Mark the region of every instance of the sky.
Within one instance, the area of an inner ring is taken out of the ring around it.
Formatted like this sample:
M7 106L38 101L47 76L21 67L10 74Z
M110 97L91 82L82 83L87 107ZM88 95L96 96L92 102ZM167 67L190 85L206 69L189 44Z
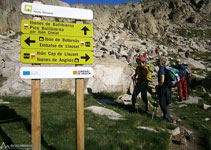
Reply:
M102 4L106 5L110 4L114 5L123 3L132 1L134 2L138 2L141 0L60 0L67 3L71 5L76 3L87 4Z

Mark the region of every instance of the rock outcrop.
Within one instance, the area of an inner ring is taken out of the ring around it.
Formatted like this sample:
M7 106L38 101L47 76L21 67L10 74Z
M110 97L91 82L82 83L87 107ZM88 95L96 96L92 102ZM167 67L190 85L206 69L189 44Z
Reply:
M211 70L211 66L209 62L210 58L210 48L211 44L210 37L211 28L210 9L211 2L208 0L189 0L185 1L181 0L169 0L165 1L159 0L143 0L140 2L130 2L114 6L110 5L84 5L78 4L71 6L73 7L93 9L94 15L94 20L85 22L94 25L94 47L93 51L94 55L94 64L90 65L94 71L94 77L85 80L85 91L90 88L94 93L101 92L110 92L121 91L125 93L131 85L131 77L135 64L135 57L147 51L148 56L148 62L153 64L158 57L154 50L159 46L161 55L168 57L169 63L174 63L176 58L180 58L194 69L193 73L202 79L206 78ZM0 68L0 75L7 78L0 90L0 95L20 95L18 96L30 95L31 83L29 80L24 80L19 77L19 69L23 66L30 66L30 64L22 64L20 61L20 24L22 19L32 19L32 15L25 15L21 13L20 8L23 0L0 0L0 11L2 15L0 18L0 57L1 61ZM74 79L58 80L41 80L41 89L45 92L60 90L67 90L73 93L75 84ZM64 6L69 7L68 4L55 0L40 0L44 4ZM68 22L72 22L75 20L49 17L42 17L42 20L46 20ZM184 54L188 49L191 53L190 58L186 58ZM156 85L156 72L154 74L152 85Z

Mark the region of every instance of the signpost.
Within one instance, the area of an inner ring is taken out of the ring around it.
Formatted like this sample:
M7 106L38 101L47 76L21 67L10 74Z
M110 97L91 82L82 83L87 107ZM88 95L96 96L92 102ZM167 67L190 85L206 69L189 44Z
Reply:
M93 11L89 9L73 8L57 6L49 5L44 5L39 3L35 3L23 2L21 6L21 9L22 13L27 14L41 16L48 16L55 17L70 18L77 19L88 20L92 20L93 18Z
M29 49L33 48L42 49L59 49L64 50L62 49L71 50L76 50L80 51L89 50L91 51L93 48L93 40L90 38L76 37L58 36L39 35L36 35L24 34L22 35L21 36L21 44L22 48L25 48Z
M74 51L56 50L40 50L26 49L22 49L21 52L21 62L25 63L42 64L92 64L93 62L93 53L90 51Z
M90 67L22 67L20 70L20 77L24 79L49 79L66 78L89 78L93 76L93 69Z
M27 20L23 19L21 23L21 31L24 33L21 37L21 45L23 49L21 51L21 62L26 63L32 63L32 67L24 67L20 69L20 76L25 79L32 79L32 150L41 150L41 145L40 104L40 78L75 78L76 112L76 131L77 141L76 139L77 150L84 150L84 78L88 78L93 76L93 70L89 67L37 67L33 64L47 64L45 63L54 64L93 64L93 54L91 51L93 48L93 41L91 38L93 35L93 29L92 25L82 24L67 23L61 22L43 21L34 19L32 20ZM87 9L63 7L60 6L44 5L39 2L34 3L22 2L21 9L22 13L27 14L41 16L61 17L84 20L93 20L93 14L92 10Z
M45 35L64 36L70 36L79 37L77 36L84 37L92 37L93 35L93 26L92 26L88 24L82 24L70 23L60 22L46 21L28 20L25 19L21 21L21 32L28 34L40 34Z

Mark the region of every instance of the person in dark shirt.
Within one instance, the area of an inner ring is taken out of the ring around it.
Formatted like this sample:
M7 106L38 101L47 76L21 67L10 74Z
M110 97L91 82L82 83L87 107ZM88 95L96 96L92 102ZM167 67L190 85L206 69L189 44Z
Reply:
M157 65L159 66L158 77L158 85L155 87L157 92L160 106L163 113L163 119L164 119L168 122L173 123L173 121L170 115L170 106L169 106L171 103L172 102L171 89L166 83L166 79L168 76L168 74L166 72L166 61L167 61L165 57L161 57L161 58L157 60Z
M188 49L185 53L185 57L188 58L190 55L190 51Z
M188 93L187 83L186 78L186 69L184 64L182 64L180 59L177 59L176 61L177 63L174 67L179 70L180 81L178 82L177 89L178 87L179 101L181 102L183 100L187 100L189 96Z

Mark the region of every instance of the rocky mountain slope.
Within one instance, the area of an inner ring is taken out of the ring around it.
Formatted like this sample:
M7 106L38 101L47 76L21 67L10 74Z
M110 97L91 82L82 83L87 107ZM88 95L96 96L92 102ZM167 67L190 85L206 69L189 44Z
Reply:
M155 52L155 48L159 47L161 55L168 57L170 63L174 63L175 58L180 58L186 63L193 67L195 82L203 85L204 81L210 80L211 38L211 0L143 0L140 2L131 2L113 6L111 5L84 5L78 4L71 6L73 7L93 9L94 15L94 20L85 22L94 25L94 47L93 51L94 55L94 64L90 65L94 70L94 77L89 79L85 80L85 90L90 89L94 92L111 92L116 91L127 92L132 82L130 79L135 65L135 57L140 54L147 52L149 55L148 63L153 63L158 56ZM19 9L23 0L0 0L0 13L3 14L0 18L0 58L2 62L0 68L0 75L7 78L0 90L0 95L20 95L18 96L30 95L30 80L24 80L19 77L19 70L21 66L30 66L30 64L22 64L20 61L20 23L22 19L32 19L32 15L23 15ZM41 80L41 87L42 91L68 90L74 92L74 79ZM69 7L68 4L55 0L42 0L42 4L65 6ZM42 20L73 22L74 20L70 19L66 19L49 17L42 17ZM186 59L184 53L188 49L191 53L190 58ZM156 83L156 71L152 83L153 87ZM204 85L206 88L210 85Z

